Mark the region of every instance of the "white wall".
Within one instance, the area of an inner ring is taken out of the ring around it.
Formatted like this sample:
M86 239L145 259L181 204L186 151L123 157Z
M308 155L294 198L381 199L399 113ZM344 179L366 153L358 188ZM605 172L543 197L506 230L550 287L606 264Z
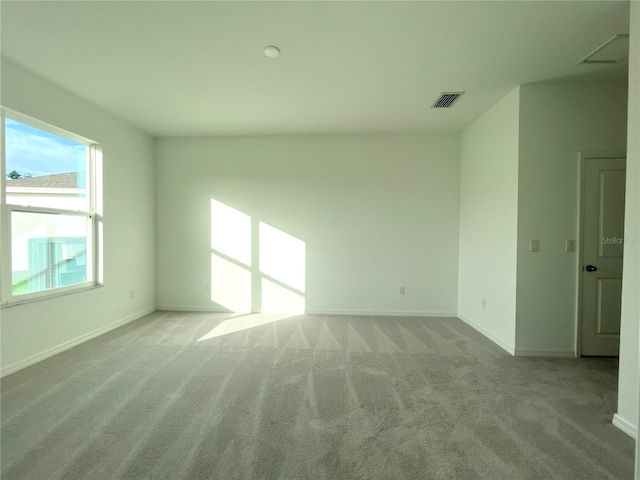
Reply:
M517 221L519 108L519 88L516 88L471 125L463 131L461 139L461 186L458 313L461 318L475 327L512 354L515 346ZM482 299L487 301L484 309Z
M227 302L205 291L205 285L211 282L211 198L250 216L253 225L254 268L257 260L257 222L263 222L304 242L307 254L303 265L306 282L304 296L307 312L335 312L455 315L457 298L459 183L459 138L457 134L401 134L393 135L281 136L268 137L159 139L156 146L158 163L157 180L158 300L160 308L224 309ZM259 267L251 274L241 265L234 280L235 292L247 290L253 276L253 309L260 309L256 281L260 279ZM251 227L240 226L238 242L245 242ZM397 288L406 286L406 295L399 297ZM293 259L285 253L281 263Z
M578 152L607 152L624 154L626 147L626 123L627 91L625 82L594 84L533 84L521 86L518 237L517 316L516 353L529 354L575 355L577 309L578 253L565 253L565 240L578 238L579 212L578 186L579 182L579 167ZM534 254L528 250L531 238L540 240L540 251Z
M6 307L1 310L1 351L2 370L5 374L118 323L135 318L155 308L154 167L154 146L152 138L84 101L9 61L2 59L1 104L6 107L99 142L103 148L104 168L104 287L21 305ZM129 300L128 289L135 289L135 299Z
M640 245L637 240L640 236L640 208L639 204L640 192L640 2L631 2L629 77L629 94L626 192L625 235L629 240L625 242L624 256L622 306L618 409L616 419L622 427L626 425L637 432L639 409L638 379L640 374L638 362L640 310ZM637 464L636 471L636 478L640 479L640 463ZM637 456L637 462L640 462L640 453Z

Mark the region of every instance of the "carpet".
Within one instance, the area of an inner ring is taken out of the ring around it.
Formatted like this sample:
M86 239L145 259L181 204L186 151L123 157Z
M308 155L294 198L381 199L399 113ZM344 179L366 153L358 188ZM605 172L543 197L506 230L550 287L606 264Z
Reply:
M3 480L26 479L445 479L450 480L633 479L634 441L610 423L616 408L617 358L564 359L511 357L459 319L349 316L157 312L2 379L1 471Z

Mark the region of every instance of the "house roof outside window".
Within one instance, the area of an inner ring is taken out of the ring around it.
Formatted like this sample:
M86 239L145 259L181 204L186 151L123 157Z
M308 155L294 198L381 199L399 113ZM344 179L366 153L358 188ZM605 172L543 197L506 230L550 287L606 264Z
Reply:
M26 177L14 179L8 179L6 184L7 188L15 187L28 188L78 188L77 181L77 172L67 172L56 174L46 175L35 177Z

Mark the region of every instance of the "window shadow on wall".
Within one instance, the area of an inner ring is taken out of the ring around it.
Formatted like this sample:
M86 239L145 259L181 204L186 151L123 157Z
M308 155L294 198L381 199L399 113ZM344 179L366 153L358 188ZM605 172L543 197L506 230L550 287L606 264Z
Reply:
M231 312L276 313L303 313L305 309L305 280L306 246L305 242L277 228L212 198L211 205L211 300Z

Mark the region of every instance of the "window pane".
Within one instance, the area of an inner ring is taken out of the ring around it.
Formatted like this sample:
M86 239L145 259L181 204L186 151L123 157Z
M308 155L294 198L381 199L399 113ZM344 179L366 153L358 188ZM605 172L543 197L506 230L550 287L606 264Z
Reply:
M12 212L12 274L13 294L18 295L87 282L88 281L87 254L87 237L89 221L83 216L21 212Z
M7 179L6 186L8 204L88 211L87 178L88 150L87 146L10 119L6 117L5 127L6 171Z

